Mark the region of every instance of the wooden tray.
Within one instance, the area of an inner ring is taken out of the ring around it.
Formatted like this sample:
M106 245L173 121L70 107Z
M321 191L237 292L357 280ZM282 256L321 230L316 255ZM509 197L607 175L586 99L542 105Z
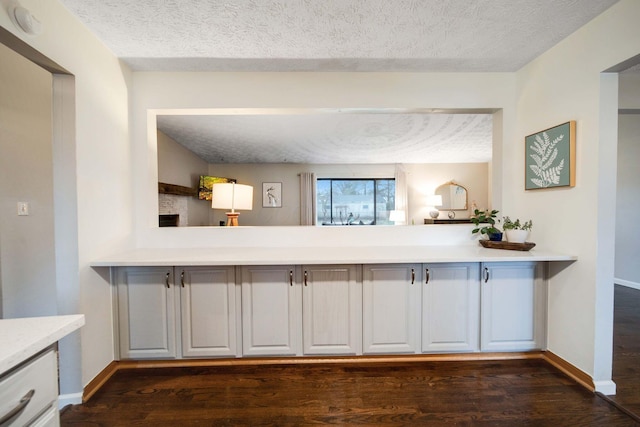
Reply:
M504 249L511 250L528 251L533 248L537 244L531 242L519 243L510 242L504 241L479 240L480 244L485 248Z

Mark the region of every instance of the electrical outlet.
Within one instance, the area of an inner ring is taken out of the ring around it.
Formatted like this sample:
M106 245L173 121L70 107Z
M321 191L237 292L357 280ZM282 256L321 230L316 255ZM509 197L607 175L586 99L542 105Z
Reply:
M20 216L28 216L29 214L29 203L27 202L18 202L17 205L17 215Z

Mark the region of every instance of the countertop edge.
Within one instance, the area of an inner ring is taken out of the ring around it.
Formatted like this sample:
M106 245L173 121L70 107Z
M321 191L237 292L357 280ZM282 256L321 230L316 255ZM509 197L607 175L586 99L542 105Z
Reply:
M170 248L136 249L98 259L89 264L93 267L163 266L215 266L238 265L274 265L293 264L297 265L342 264L414 263L488 262L547 261L577 261L577 256L542 250L519 251L500 249L484 248L480 246L466 245L462 246L388 247L328 247L266 248Z
M0 376L67 335L83 326L85 322L85 318L83 314L72 315L53 316L7 319L0 319L0 347L4 347L4 351L0 352ZM5 340L10 343L6 345Z

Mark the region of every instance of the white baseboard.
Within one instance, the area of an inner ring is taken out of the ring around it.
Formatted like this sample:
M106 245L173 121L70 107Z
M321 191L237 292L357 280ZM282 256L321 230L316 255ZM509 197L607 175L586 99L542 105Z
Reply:
M614 282L615 284L635 289L640 290L640 283L630 281L616 278L614 278Z
M609 380L604 380L606 381L594 381L595 388L594 392L599 392L605 395L615 395L616 393L616 385L613 381Z
M68 405L73 405L82 404L82 399L83 395L81 391L80 393L75 393L69 394L59 395L58 400L58 408L61 409Z

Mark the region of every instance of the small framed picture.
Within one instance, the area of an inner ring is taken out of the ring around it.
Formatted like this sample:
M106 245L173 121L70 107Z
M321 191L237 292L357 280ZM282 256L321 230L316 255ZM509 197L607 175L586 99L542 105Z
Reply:
M262 208L278 208L282 207L282 183L278 182L266 182L262 184Z
M525 137L525 190L543 189L557 187L574 187L576 174L576 121L570 121Z

